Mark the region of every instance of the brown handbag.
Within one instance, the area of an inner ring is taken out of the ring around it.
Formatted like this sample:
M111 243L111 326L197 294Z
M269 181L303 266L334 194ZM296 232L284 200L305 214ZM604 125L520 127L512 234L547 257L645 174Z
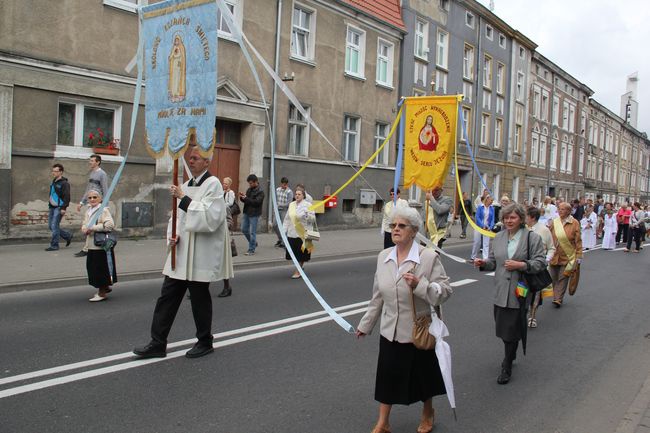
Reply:
M411 291L411 300L413 315L413 321L412 342L417 349L424 350L430 350L434 349L436 342L435 337L429 333L429 327L432 321L430 314L419 316L421 317L416 317L415 303L413 291Z

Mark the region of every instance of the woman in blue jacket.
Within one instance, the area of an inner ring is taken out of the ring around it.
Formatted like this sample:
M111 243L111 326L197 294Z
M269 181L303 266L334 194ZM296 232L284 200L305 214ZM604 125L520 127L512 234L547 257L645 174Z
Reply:
M475 217L475 223L481 228L490 231L494 228L495 222L495 210L492 204L493 200L490 195L486 195L483 199L481 204L477 209ZM482 246L482 257L485 261L489 257L490 237L481 235L478 231L474 231L474 237L471 257L472 261L478 257L479 250Z

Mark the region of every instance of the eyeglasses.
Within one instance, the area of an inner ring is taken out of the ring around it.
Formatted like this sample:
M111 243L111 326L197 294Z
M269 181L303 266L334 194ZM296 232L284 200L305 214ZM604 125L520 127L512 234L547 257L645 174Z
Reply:
M402 230L411 225L409 225L401 223L397 224L395 223L391 223L387 226L392 230L398 228Z

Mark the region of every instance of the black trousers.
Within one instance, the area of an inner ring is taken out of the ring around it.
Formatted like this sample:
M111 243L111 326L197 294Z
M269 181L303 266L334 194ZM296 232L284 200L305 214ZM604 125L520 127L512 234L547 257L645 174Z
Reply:
M502 363L502 368L511 369L513 361L516 359L516 355L518 346L518 341L513 342L509 342L504 340L504 359Z
M619 243L621 240L621 236L623 242L626 243L628 239L629 233L629 224L618 224L618 231L617 231L615 239L616 243Z
M632 246L632 242L634 241L636 245L636 250L639 251L641 243L643 231L642 232L641 228L635 227L637 228L629 228L628 236L627 241L626 248L629 250Z
M211 332L212 312L212 302L209 290L209 282L198 282L174 279L166 276L162 285L161 294L156 303L151 328L151 339L157 344L166 345L168 336L179 308L187 289L189 289L192 310L196 328L196 336L199 342L208 345L212 345L213 337Z

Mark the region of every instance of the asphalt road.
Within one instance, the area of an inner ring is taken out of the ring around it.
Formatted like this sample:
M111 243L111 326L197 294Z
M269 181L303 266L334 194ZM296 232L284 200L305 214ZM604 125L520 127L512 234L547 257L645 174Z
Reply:
M146 343L154 304L160 289L160 280L120 283L108 302L93 304L86 301L93 293L89 286L0 294L0 432L105 432L346 433L369 432L376 420L377 404L373 399L378 334L359 341L328 320L301 280L290 280L291 269L285 266L239 272L233 281L234 297L219 299L220 284L214 284L214 331L217 335L215 354L192 361L181 356L191 347L194 327L188 302L183 303L170 337L169 355L165 360L134 361L129 353L134 346ZM579 290L559 311L545 304L538 314L539 328L530 331L528 356L518 355L510 385L496 385L503 345L494 335L491 300L493 289L492 277L444 258L445 267L452 280L460 284L444 310L453 355L458 419L455 423L445 396L436 397L436 432L614 432L650 371L650 277L650 247L637 254L596 250L588 253ZM308 264L306 270L325 299L356 326L370 294L376 258L370 257ZM391 419L393 433L416 431L420 406L395 406ZM461 256L470 255L467 246L448 249Z

